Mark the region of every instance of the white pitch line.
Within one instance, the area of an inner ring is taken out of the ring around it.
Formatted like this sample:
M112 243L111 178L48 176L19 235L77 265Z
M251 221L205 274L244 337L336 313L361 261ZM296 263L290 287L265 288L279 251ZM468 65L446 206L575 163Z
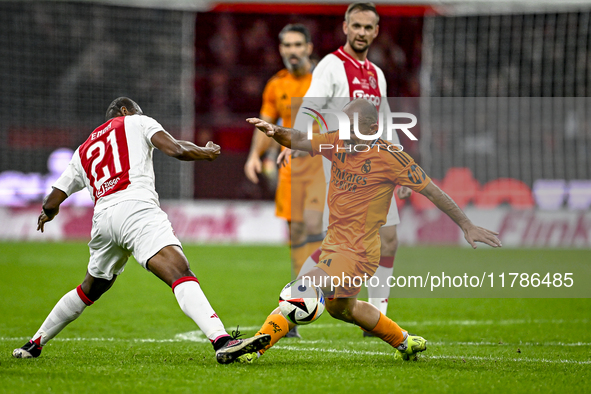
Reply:
M444 342L438 341L428 341L428 345L443 346L557 346L580 347L584 347L591 346L591 342L577 342L573 343L557 342L504 342L500 343L496 342L486 342L482 341L478 342L452 342L448 341ZM364 342L352 341L345 342L328 340L324 339L314 340L297 339L294 343L301 344L329 344L336 343L341 344L345 343L354 346L362 343L366 345L376 345L383 346L383 342L378 340L365 340Z
M194 342L209 342L206 338L202 337L201 339L190 340L181 338L167 339L136 338L64 338L59 337L52 339L52 342L87 342L85 341L94 342L125 342L148 343L171 343L191 341ZM30 339L30 337L0 337L0 342L17 341L25 341Z
M396 321L401 327L408 326L416 326L420 327L425 326L454 326L452 325L465 326L492 325L514 325L537 324L586 324L591 323L591 319L575 319L571 320L561 319L514 319L498 320L489 319L485 320L445 320L423 321ZM303 326L305 330L312 328L315 329L321 329L339 327L348 327L353 325L342 323L334 322L336 323L312 324ZM247 331L252 330L258 330L261 326L246 326L239 329ZM234 328L227 328L227 330L231 330Z
M575 364L586 365L591 364L591 360L582 361L572 360L554 360L534 358L514 358L508 359L496 357L468 356L426 356L421 355L421 358L428 359L460 360L483 361L499 361L504 362L508 361L523 362L538 362L554 364ZM308 347L310 348L305 348L294 346L287 346L275 345L273 348L281 350L313 352L336 353L358 355L373 355L393 356L393 352L385 352L365 351L341 349L331 349Z
M209 342L202 332L198 330L177 334L171 339L135 338L115 338L111 337L101 338L67 338L57 337L51 341L68 342L80 342L84 341L99 342L125 342L148 343L164 343L193 342L204 343ZM556 346L579 347L587 347L591 346L591 342L575 342L571 343L565 342L502 342L504 343L482 341L478 342L429 341L429 346L534 346L543 346L547 347ZM345 342L322 339L314 340L296 339L292 345L330 344L344 344L352 346L366 345L371 346L383 346L383 342L378 340L350 341ZM0 337L0 342L17 341L27 341L30 337Z
M282 345L274 345L273 349L285 350L294 351L318 352L331 353L338 353L358 355L374 355L393 356L393 353L370 351L355 350L341 349L333 349L319 348L309 347L307 348L294 346Z
M490 319L488 320L455 320L433 321L426 321L418 322L414 321L408 322L397 322L401 326L444 326L457 325L464 326L487 325L509 325L532 324L586 324L591 321L588 319L576 319L572 320L558 319L519 319L497 320Z
M447 320L398 322L399 326L406 327L443 326L451 326L455 325L464 326L493 325L511 325L534 324L587 324L591 322L591 319L575 319L571 320L559 319L520 319L494 320ZM60 341L124 341L147 342L179 342L183 341L204 342L208 342L200 331L191 331L185 333L177 334L174 339L131 339L109 338L59 338L53 339ZM355 326L345 323L341 323L336 321L332 323L313 324L300 327L304 332L311 329L355 328ZM0 337L0 341L25 340L31 339L28 337L20 337L14 338L4 337ZM574 344L550 343L547 345L582 346L589 346L589 343L578 343ZM251 326L239 327L244 331L258 330L260 326ZM236 328L233 327L226 327L226 331L230 332ZM460 342L450 342L445 344L463 344ZM465 345L473 345L477 343L466 342ZM531 343L531 345L540 345L540 343ZM486 343L481 343L480 347L488 344ZM493 345L496 343L489 343Z
M434 359L466 359L478 361L500 361L504 362L508 361L521 362L537 362L553 364L572 364L587 365L591 364L591 360L583 360L585 361L562 359L555 360L540 358L511 358L507 359L498 357L469 356L467 357L455 356L439 356L436 355L432 356L426 356L427 358Z
M55 338L51 341L66 342L79 342L83 341L104 342L124 342L147 343L173 343L190 341L193 342L209 342L199 330L186 333L178 334L172 339L132 338L129 339L121 338ZM504 362L508 361L523 362L538 362L554 364L575 364L586 365L591 364L591 360L581 361L564 359L560 360L556 360L533 358L511 358L509 359L497 357L469 356L460 356L426 355L422 358L429 359L458 360L487 361L499 361ZM321 348L313 347L303 347L291 345L276 345L272 348L280 350L316 352L349 354L356 355L366 355L393 356L392 352L340 349ZM434 342L429 345L441 345L464 344L470 346L488 344L481 342L439 342L441 343ZM578 342L576 343L548 343L543 345L547 346L557 345L570 346L591 346L591 343L586 343ZM333 342L329 340L298 340L297 343L302 344L323 343L328 344ZM0 342L9 341L18 341L30 339L27 337L0 337ZM364 342L349 342L349 344L358 345L361 343L365 345L375 343L383 345L381 342L373 341L368 341ZM540 345L539 343L529 345L525 343L503 345L525 346Z
M591 346L591 342L576 342L572 343L558 342L504 342L500 343L496 342L483 342L485 341L477 342L439 342L429 341L429 344L433 345L444 346L518 346L516 345L525 346L561 346L578 347L582 347Z

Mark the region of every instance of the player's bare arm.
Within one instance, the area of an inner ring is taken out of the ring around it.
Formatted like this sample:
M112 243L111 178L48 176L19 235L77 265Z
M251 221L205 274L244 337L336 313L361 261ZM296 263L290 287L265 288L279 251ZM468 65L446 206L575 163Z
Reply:
M300 150L308 152L312 152L312 146L310 140L307 139L307 134L298 130L287 128L272 124L261 119L257 118L249 118L245 120L256 127L263 132L269 137L271 137L281 145L288 148Z
M52 220L59 212L59 208L62 203L67 199L68 195L61 190L54 187L50 193L44 200L42 211L38 219L38 224L37 231L44 232L44 224Z
M261 156L274 144L273 140L267 138L255 129L253 135L250 152L244 167L244 171L247 178L253 183L258 184L258 178L257 174L261 173L262 169L262 165ZM273 124L278 119L272 119L272 118L261 114L260 119Z
M420 192L436 205L439 209L445 213L463 230L465 239L473 248L477 247L475 242L481 242L493 247L502 247L501 241L497 237L498 233L475 225L471 222L465 214L451 198L431 181L430 183Z
M150 138L153 145L167 155L183 161L187 161L206 160L211 161L216 159L221 154L220 146L210 141L204 147L200 147L191 142L187 141L177 140L169 134L162 130L156 133ZM137 114L143 115L142 109L133 101L133 105L128 107L124 106L120 108L110 106L107 112L107 119L119 116L125 116Z
M161 131L154 134L151 139L153 145L167 155L182 161L189 161L204 160L213 161L220 155L221 151L220 146L210 141L207 143L205 147L200 147L191 142L187 141L177 140L169 134L163 131Z

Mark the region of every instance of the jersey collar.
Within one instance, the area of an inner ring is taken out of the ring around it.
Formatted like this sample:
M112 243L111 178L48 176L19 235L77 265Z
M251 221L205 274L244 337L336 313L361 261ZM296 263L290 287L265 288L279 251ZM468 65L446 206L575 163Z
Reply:
M341 46L338 50L338 51L342 56L348 60L357 68L364 68L369 71L370 66L370 62L366 57L366 59L363 64L362 64L347 53L345 51L343 46Z

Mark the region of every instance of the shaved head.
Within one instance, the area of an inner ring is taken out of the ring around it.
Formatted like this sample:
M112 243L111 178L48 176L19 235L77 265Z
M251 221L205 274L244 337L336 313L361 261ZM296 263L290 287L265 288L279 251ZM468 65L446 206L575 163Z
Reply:
M112 101L106 112L106 120L108 120L118 116L122 116L123 114L121 111L124 106L130 114L143 114L143 112L137 103L129 98L125 97L120 97Z
M353 119L353 114L358 112L359 123L369 126L378 122L378 114L377 109L372 103L365 99L361 98L356 98L348 103L342 110L348 115L350 119Z

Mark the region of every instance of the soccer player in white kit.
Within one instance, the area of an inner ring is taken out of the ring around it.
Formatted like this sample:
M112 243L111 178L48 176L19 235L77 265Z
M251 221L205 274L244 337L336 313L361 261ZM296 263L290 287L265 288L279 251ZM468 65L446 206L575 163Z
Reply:
M379 108L380 112L389 113L386 80L382 70L367 59L368 48L379 33L379 17L373 3L353 3L348 6L343 24L343 30L347 37L346 44L322 59L314 70L310 87L305 96L294 123L294 129L307 132L307 125L311 118L305 115L305 107L316 110L325 109L341 110L347 102L354 98L365 98ZM386 223L380 230L381 246L380 264L375 274L379 279L379 287L368 287L369 302L378 308L385 315L387 311L389 288L386 284L388 277L392 275L394 259L398 244L396 226L400 222L395 199L392 200ZM319 251L316 251L306 262L299 273L305 273L318 263ZM325 115L329 130L338 130L338 123L335 116ZM410 196L411 190L405 187L397 188L398 198L406 198ZM325 179L330 179L331 163L324 159ZM324 231L328 225L328 210L325 206L324 215ZM399 143L396 133L393 133L393 144Z
M53 338L112 286L116 279L123 271L129 256L133 255L139 264L170 286L181 308L199 327L213 344L218 363L229 364L243 354L261 349L269 343L270 336L261 340L257 337L242 339L228 335L220 319L209 303L183 252L166 214L160 208L155 186L152 155L155 147L170 156L182 161L213 160L220 154L220 147L209 141L204 148L190 142L176 140L154 119L144 115L140 107L132 99L121 97L111 102L106 114L107 121L92 132L88 138L75 152L68 167L55 183L51 192L44 201L37 229L43 232L45 223L50 221L58 214L60 205L72 194L84 188L89 190L95 204L90 244L90 258L85 279L77 288L70 291L60 299L36 333L24 346L13 351L15 358L34 358L39 356L44 345Z

